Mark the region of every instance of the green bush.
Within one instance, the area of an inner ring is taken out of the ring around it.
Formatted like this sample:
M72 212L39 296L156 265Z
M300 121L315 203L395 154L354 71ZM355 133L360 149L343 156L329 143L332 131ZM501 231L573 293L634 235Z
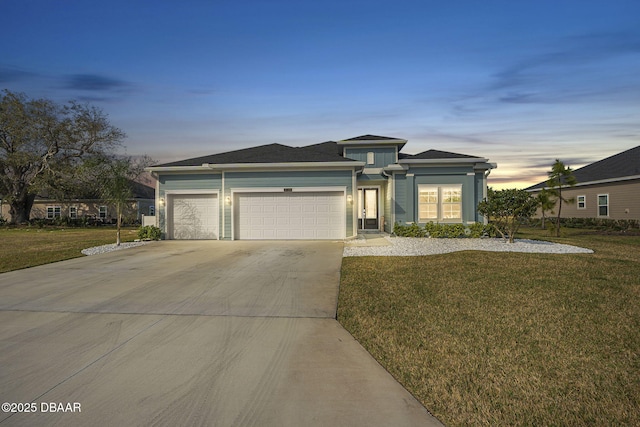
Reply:
M420 237L443 238L470 238L495 237L495 231L493 226L480 223L474 223L467 226L460 224L438 224L430 222L423 227L415 223L408 225L403 225L396 223L393 231L396 236L403 237Z
M155 226L144 226L139 228L138 233L138 238L142 240L160 240L162 234L161 229Z

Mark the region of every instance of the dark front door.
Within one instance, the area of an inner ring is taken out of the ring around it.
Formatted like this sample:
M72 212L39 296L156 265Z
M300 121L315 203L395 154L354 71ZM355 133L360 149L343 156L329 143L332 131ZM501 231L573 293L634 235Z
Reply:
M359 209L358 218L358 225L360 229L378 229L378 188L362 188L358 190L358 205Z

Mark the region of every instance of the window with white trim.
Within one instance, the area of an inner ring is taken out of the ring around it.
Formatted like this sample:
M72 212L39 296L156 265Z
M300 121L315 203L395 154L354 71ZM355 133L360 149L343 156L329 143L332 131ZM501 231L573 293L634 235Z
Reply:
M367 164L371 165L375 164L375 156L374 152L368 152L367 155Z
M457 221L462 219L462 185L435 186L425 185L418 185L418 222L443 221Z
M107 206L100 206L99 209L99 218L102 219L106 219L107 217Z
M72 206L70 207L69 208L69 217L72 219L77 219L77 207L73 206Z
M61 207L59 206L47 206L47 219L50 219L57 218L61 217Z
M577 196L577 209L586 209L586 196L584 195L581 195Z
M598 200L598 216L601 217L608 217L609 215L609 195L607 194L600 194L597 196Z

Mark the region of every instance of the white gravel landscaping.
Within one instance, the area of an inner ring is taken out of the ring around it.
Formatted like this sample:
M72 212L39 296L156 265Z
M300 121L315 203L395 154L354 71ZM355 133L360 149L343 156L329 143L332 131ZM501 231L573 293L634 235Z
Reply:
M343 256L414 256L431 255L470 250L501 252L551 253L556 254L583 253L593 253L592 250L575 246L543 241L523 239L518 239L513 243L509 243L499 238L461 238L457 239L390 237L384 237L391 244L386 246L345 246Z
M110 244L84 249L80 252L83 254L88 256L106 253L118 250L126 249L143 245L145 245L152 242L149 241L141 241L137 242L123 242L119 247L115 244Z

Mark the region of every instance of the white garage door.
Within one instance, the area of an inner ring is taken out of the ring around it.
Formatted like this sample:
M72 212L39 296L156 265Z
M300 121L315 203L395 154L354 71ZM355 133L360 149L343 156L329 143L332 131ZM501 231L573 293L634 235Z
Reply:
M219 209L218 198L216 194L176 194L170 196L169 200L168 219L168 230L170 239L218 239L219 231Z
M272 193L238 193L235 198L235 238L240 239L342 239L345 235L345 209L344 192L294 192Z

